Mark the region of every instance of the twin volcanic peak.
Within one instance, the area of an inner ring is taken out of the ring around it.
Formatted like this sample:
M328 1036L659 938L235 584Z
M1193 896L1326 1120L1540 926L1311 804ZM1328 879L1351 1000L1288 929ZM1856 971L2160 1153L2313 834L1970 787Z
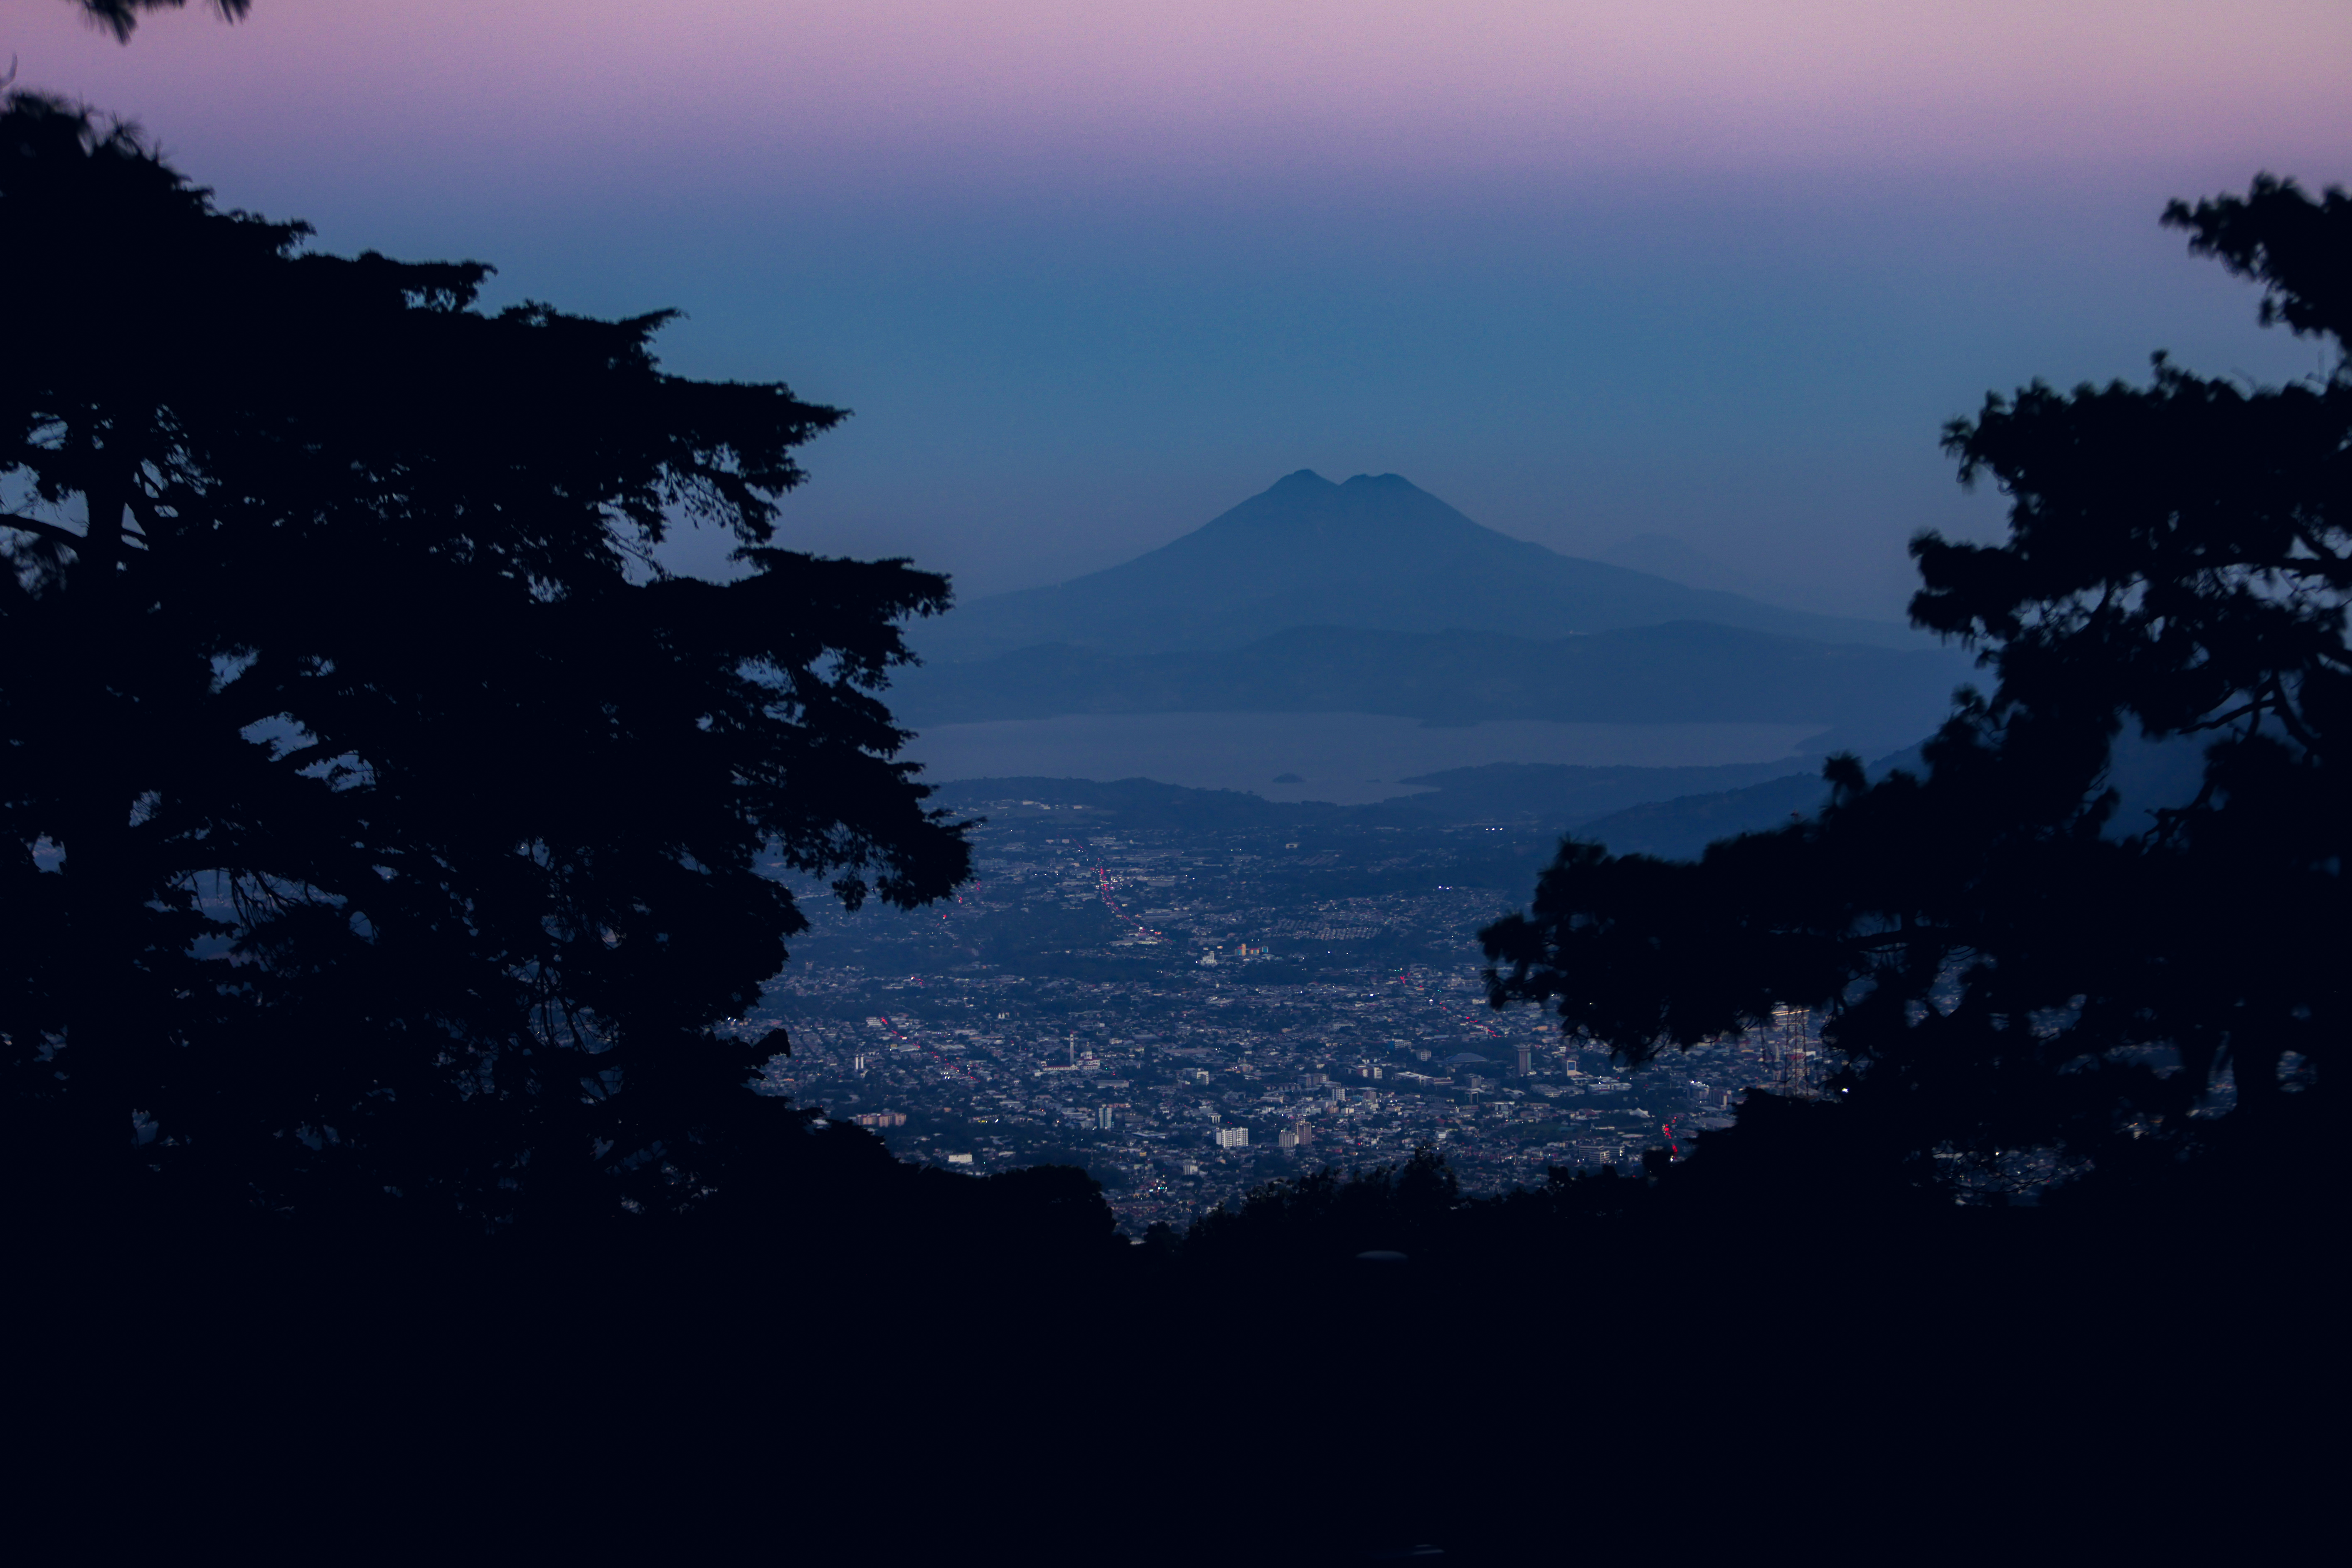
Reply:
M1401 477L1360 475L1339 484L1302 469L1173 542L1119 565L1060 584L976 599L914 633L927 658L962 662L1052 642L1119 654L1233 649L1301 626L1417 633L1469 631L1538 639L1693 620L1827 642L1918 648L1923 639L1901 626L1790 611L1734 594L1691 588L1654 574L1563 554L1485 528Z

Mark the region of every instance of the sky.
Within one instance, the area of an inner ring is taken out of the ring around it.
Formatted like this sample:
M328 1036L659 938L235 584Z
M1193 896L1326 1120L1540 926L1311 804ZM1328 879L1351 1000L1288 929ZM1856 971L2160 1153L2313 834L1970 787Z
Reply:
M1937 435L1995 388L2138 375L2159 347L2197 369L2269 382L2315 371L2315 345L2254 327L2254 295L2155 223L2167 198L2242 189L2256 170L2352 184L2352 6L2342 0L861 0L855 5L782 0L261 0L233 27L201 8L151 18L121 47L60 0L5 0L0 31L19 81L134 119L225 205L313 221L323 248L494 262L496 302L531 298L593 314L684 310L660 343L667 367L689 375L779 381L856 416L810 447L782 542L830 553L911 556L973 595L1066 579L1164 543L1291 471L1401 473L1495 529L1587 555L1639 533L1672 534L1832 613L1899 616L1916 530L1996 531L1998 498L1959 492Z

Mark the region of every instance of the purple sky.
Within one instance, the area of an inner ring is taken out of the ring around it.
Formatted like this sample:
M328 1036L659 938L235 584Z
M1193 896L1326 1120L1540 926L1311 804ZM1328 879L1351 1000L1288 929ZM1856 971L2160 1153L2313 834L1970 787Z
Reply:
M265 0L236 28L198 9L150 21L121 48L55 0L16 0L0 28L21 80L135 117L227 204L314 220L327 247L497 262L501 293L604 313L684 307L665 354L683 373L781 379L858 417L811 449L793 542L834 552L909 553L981 593L1068 576L1165 542L1292 469L1401 472L1497 529L1586 553L1641 531L1676 534L1738 565L1807 582L1820 608L1894 615L1908 581L1900 545L1917 526L1985 527L1993 505L1960 497L1936 447L1937 426L1997 385L2137 374L2158 346L2200 368L2273 379L2314 368L2312 347L2252 328L2252 297L2153 223L2166 198L2238 187L2263 167L2319 184L2352 179L2352 7L2340 0L1525 4L1185 0L1185 4L529 0Z

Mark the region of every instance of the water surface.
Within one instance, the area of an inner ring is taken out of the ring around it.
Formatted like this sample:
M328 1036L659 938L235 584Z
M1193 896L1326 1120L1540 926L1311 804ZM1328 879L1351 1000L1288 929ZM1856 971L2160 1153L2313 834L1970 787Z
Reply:
M1713 765L1801 757L1799 744L1820 727L1766 723L1587 723L1512 720L1455 728L1431 728L1413 719L1379 714L1206 713L1082 715L936 726L921 732L905 755L925 764L933 782L1002 776L1071 777L1107 781L1140 776L1183 786L1244 790L1276 801L1322 800L1349 805L1421 793L1399 779L1444 769L1505 762L1635 766Z

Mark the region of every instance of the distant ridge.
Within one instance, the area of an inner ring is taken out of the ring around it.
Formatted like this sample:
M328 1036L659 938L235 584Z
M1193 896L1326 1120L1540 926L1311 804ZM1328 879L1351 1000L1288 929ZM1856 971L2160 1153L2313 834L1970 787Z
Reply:
M981 598L913 631L919 647L931 658L964 661L1052 642L1124 654L1232 649L1301 626L1421 633L1457 630L1543 638L1689 620L1828 642L1917 648L1927 642L1903 626L1792 611L1727 593L1690 588L1650 574L1564 554L1486 528L1397 475L1360 475L1339 484L1301 469L1190 533L1127 563L1062 584Z
M961 780L940 786L938 802L952 809L973 810L1009 797L1094 814L1091 822L1194 830L1244 829L1267 826L1415 826L1467 822L1498 824L1602 843L1612 853L1696 859L1708 843L1744 833L1772 830L1819 812L1830 798L1820 757L1717 767L1591 767L1549 764L1507 764L1452 770L1407 781L1433 787L1430 793L1367 805L1339 805L1324 802L1276 803L1242 792L1188 788L1138 777L1108 783L1069 778L985 778ZM1925 772L1920 748L1916 744L1879 757L1865 769L1873 779L1896 769ZM1516 863L1507 872L1515 882L1526 872Z

